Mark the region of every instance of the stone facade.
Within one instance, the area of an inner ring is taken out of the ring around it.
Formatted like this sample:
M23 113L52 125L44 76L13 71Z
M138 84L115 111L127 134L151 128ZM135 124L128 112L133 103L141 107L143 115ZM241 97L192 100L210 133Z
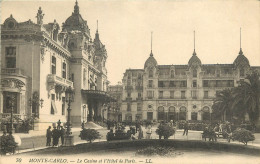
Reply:
M33 116L37 118L35 122L35 129L43 129L59 120L66 123L67 111L67 98L65 92L68 87L72 87L75 93L74 100L71 104L71 118L73 126L80 125L82 121L94 120L101 116L101 109L108 95L106 94L108 82L107 77L106 63L107 55L106 49L99 38L99 33L97 29L93 42L90 34L90 30L86 22L80 14L78 4L76 1L72 15L63 23L62 27L55 21L44 25L44 14L40 7L37 14L37 24L30 20L23 22L17 22L12 15L4 21L1 27L1 72L0 103L0 114L1 118L9 117L11 111L10 98L14 97L14 115L23 119Z
M247 73L255 69L260 70L260 67L251 67L241 48L239 54L232 64L202 64L194 49L193 55L192 56L186 65L159 65L153 55L152 50L149 57L144 64L144 69L127 69L124 74L123 81L122 104L121 110L122 114L122 120L132 121L141 120L210 120L212 111L213 100L217 92L227 88L231 88L237 86L239 80L244 79Z

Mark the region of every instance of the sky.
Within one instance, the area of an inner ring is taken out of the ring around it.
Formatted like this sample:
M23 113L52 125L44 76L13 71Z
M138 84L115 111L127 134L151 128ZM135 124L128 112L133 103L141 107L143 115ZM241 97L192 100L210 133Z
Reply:
M192 55L194 47L194 30L195 32L195 46L196 52L203 64L231 64L237 56L240 48L240 26L241 28L241 42L242 50L252 66L260 66L260 1L252 0L211 0L213 1L199 0L196 1L188 0L111 0L78 0L80 13L87 22L93 39L97 28L96 22L99 22L98 28L101 41L106 47L108 55L107 63L108 79L111 85L116 84L123 79L123 74L126 69L143 69L145 62L149 56L151 49L151 30L153 33L153 44L152 48L154 56L159 65L186 64ZM40 5L45 15L43 21L46 24L55 20L61 25L72 13L74 9L75 0L37 1L17 1L5 0L1 2L1 24L12 14L19 23L30 19L36 23L36 15Z

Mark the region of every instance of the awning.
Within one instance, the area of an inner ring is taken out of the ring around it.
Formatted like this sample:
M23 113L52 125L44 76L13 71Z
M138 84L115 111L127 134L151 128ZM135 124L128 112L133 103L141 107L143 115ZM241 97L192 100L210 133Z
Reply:
M116 102L117 100L109 95L107 92L96 90L81 90L81 93L87 95L88 98L93 99L102 100L108 102L113 101L111 102Z

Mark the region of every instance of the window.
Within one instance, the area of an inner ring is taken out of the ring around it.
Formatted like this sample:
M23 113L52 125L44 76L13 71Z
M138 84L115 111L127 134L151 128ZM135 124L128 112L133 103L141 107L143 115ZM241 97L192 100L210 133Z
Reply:
M128 79L131 79L131 74L129 72L128 77Z
M152 99L153 97L153 91L148 91L147 94L148 99Z
M171 70L171 78L174 78L174 72L175 71Z
M197 77L197 70L194 69L193 72L193 77Z
M181 99L185 99L185 91L181 91Z
M191 115L191 120L197 120L197 112L192 112Z
M71 76L70 80L73 82L74 82L74 73L72 73Z
M158 83L158 87L164 87L164 85L163 81L159 81Z
M169 87L175 87L174 82L175 81L170 81Z
M51 114L54 114L56 110L55 101L55 94L51 94Z
M195 79L193 82L193 86L192 84L193 87L197 87L197 81Z
M137 103L137 111L141 111L142 109L142 104L141 103Z
M138 98L141 98L142 96L140 92L138 92Z
M5 55L6 59L5 57L6 63L6 68L16 68L16 48L14 47L6 47L6 53L5 51L6 57Z
M62 115L65 115L65 97L62 97Z
M131 95L131 92L128 92L127 94L127 98L128 96L130 99Z
M159 91L159 98L163 98L163 91Z
M52 56L52 74L56 74L56 57Z
M17 93L13 92L8 92L4 91L3 94L3 113L11 113L12 108L13 106L13 113L18 113L17 108Z
M203 80L203 87L209 87L209 81L207 80Z
M131 111L131 104L129 102L127 105L127 111Z
M218 77L220 77L220 70L217 70L216 75Z
M147 120L153 120L153 112L147 112Z
M153 69L149 70L149 77L153 77L153 70L151 70Z
M63 63L62 76L62 77L66 79L66 63L64 61ZM85 72L84 71L84 73L85 73Z
M208 98L208 91L204 91L204 98Z
M181 83L180 87L187 87L187 81L181 81Z
M244 69L240 69L240 76L245 76L245 72Z
M153 87L153 80L149 80L149 82L148 87L151 88Z
M174 97L174 91L170 91L170 98L173 99Z
M192 99L197 99L197 91L191 91Z

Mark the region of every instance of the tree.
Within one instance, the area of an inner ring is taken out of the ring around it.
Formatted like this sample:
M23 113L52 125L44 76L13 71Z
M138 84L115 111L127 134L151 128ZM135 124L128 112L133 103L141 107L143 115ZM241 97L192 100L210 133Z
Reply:
M216 97L214 100L212 108L213 108L213 115L218 118L221 117L223 118L221 119L225 121L228 120L226 119L231 120L232 116L232 101L233 103L232 94L232 90L230 89L224 89L223 91L217 92Z
M85 140L90 142L91 143L96 139L100 139L101 137L101 136L97 130L93 129L83 129L80 133L81 140Z
M233 107L236 115L241 115L247 113L252 124L256 124L259 118L260 102L260 77L258 72L256 71L255 71L245 77L245 80L240 80L240 82L239 86L234 89L234 93L233 94L234 100Z

